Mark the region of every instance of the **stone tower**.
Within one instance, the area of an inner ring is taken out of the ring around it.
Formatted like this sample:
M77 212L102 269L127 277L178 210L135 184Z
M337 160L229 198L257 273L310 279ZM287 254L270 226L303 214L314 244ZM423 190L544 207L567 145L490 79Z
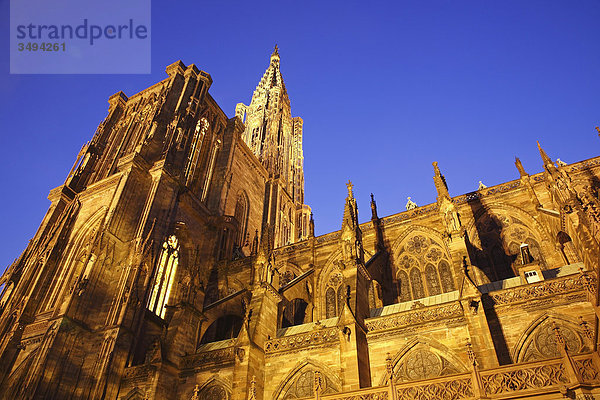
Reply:
M0 278L0 399L212 400L369 399L411 400L568 398L589 399L600 396L599 318L600 314L600 157L569 164L552 160L539 145L543 171L529 176L517 158L518 179L453 197L437 163L433 163L437 201L381 218L371 197L371 222L360 223L353 188L349 181L340 230L315 237L310 210L303 202L302 121L293 117L280 70L277 49L248 106L238 105L234 118L228 118L209 93L211 75L179 61L166 67L167 78L130 97L120 92L110 97L107 116L81 151L64 183L50 192L48 212L25 250Z
M303 133L303 120L299 117L292 117L290 100L285 86L280 68L280 57L276 46L270 58L270 63L254 92L249 106L239 103L236 107L236 116L245 121L244 141L269 172L265 205L264 222L275 227L275 246L290 244L306 238L309 233L310 207L304 204L304 182L302 141Z

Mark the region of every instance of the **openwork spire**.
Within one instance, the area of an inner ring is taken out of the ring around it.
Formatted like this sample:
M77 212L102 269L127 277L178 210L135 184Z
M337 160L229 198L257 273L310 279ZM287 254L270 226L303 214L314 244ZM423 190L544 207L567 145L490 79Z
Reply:
M250 105L240 103L236 105L236 116L245 124L242 138L248 147L268 172L269 179L274 179L268 190L273 191L266 197L275 204L265 205L264 209L268 211L265 218L274 229L275 246L285 245L308 237L310 207L304 204L303 139L303 122L301 118L292 116L291 103L285 86L280 67L279 49L276 45L270 57L269 64L253 93ZM276 200L282 198L289 200L285 201Z

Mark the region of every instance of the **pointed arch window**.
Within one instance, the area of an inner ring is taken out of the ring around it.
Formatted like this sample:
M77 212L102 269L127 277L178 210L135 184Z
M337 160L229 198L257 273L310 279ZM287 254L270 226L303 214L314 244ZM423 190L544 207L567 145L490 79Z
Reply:
M337 316L339 316L343 308L345 301L345 292L343 282L343 278L340 272L331 275L328 282L328 286L325 292L325 310L326 318L331 318Z
M402 271L398 271L397 278L399 282L400 298L402 302L406 301L410 301L412 299L410 289L409 278L406 272Z
M331 318L336 316L336 294L335 290L331 287L329 287L326 292L326 318Z
M214 170L217 154L221 144L221 140L217 139L212 149L210 154L208 168L204 181L202 190L201 201L205 201L208 195L208 191L211 183L212 177Z
M200 155L201 150L203 141L205 134L209 127L209 124L206 118L201 118L197 123L194 132L192 140L189 154L185 171L185 175L186 185L190 186L193 180Z
M413 293L413 298L418 299L426 297L423 285L421 274L417 268L413 268L410 272L410 277L411 285Z
M163 248L157 264L154 285L151 294L150 300L148 304L148 309L158 316L164 318L166 310L165 307L170 295L178 265L179 249L179 243L176 235L171 235L163 244Z
M573 264L579 262L579 258L576 250L574 246L571 238L568 234L561 230L558 234L557 238L560 245L560 249L564 257L567 264Z
M425 269L426 280L428 293L431 296L440 294L441 292L440 284L437 271L435 267L431 264L428 264Z
M441 282L443 290L443 292L448 292L456 290L449 264L446 261L442 260L439 265L439 270L441 278Z
M248 212L249 208L248 199L244 191L238 196L235 208L234 215L239 224L238 236L236 244L242 247L245 245L246 240L246 234L248 218Z

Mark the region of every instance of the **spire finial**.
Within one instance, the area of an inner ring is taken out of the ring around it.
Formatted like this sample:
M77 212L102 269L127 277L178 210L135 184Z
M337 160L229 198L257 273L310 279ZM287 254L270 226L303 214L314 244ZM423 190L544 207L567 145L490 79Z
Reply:
M370 202L372 214L372 220L376 220L380 218L378 218L377 210L377 206L374 197L373 193L370 194L371 200L371 204Z
M353 198L353 185L351 181L349 179L348 182L346 184L348 192L348 197Z
M280 59L279 53L278 51L279 49L277 44L276 43L273 51L271 55L271 60L277 59L275 60L279 61Z

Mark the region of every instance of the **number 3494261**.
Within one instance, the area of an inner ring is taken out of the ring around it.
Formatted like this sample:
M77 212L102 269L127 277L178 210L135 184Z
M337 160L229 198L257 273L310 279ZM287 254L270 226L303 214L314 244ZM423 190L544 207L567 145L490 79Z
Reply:
M27 43L18 43L17 46L18 51L42 51L51 52L66 51L66 43L52 43L48 42L38 43L33 43L29 42Z

